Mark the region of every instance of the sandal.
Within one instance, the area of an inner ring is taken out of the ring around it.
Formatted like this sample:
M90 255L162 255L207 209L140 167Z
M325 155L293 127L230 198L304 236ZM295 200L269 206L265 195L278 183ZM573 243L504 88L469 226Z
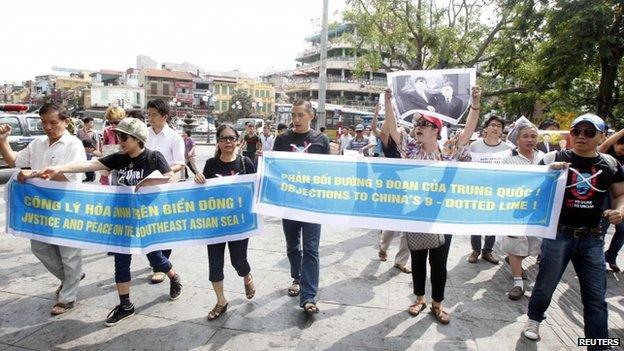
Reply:
M248 299L252 299L254 296L256 291L255 289L255 285L253 281L253 278L250 273L249 276L251 279L252 280L248 283L246 283L244 284L246 296Z
M162 272L154 272L150 280L151 283L154 284L162 283L165 280L166 274Z
M431 305L431 312L441 324L448 324L450 321L450 315L445 311L442 308Z
M319 310L315 303L311 302L306 302L303 307L304 308L304 312L308 314L314 314L319 313Z
M380 261L384 262L387 261L387 252L385 250L381 250L381 248L378 252L378 256Z
M292 284L288 289L288 295L292 297L298 296L300 292L300 286L298 281L294 280Z
M411 269L404 265L395 264L394 267L398 269L404 273L409 274L412 272Z
M56 290L55 293L56 298L58 299L61 289L62 291L63 285L62 283ZM86 275L87 274L83 273L82 272L80 280L82 281L85 277Z
M412 305L408 308L408 313L413 316L418 316L422 311L426 309L427 305L425 301L420 301L422 302L417 302Z
M52 309L51 310L51 315L55 315L54 316L62 314L68 311L74 307L74 302L70 302L66 303L56 302L58 303L54 304Z
M224 304L226 305L221 305L217 304L209 313L207 319L210 321L214 320L218 318L224 313L227 311L228 303Z

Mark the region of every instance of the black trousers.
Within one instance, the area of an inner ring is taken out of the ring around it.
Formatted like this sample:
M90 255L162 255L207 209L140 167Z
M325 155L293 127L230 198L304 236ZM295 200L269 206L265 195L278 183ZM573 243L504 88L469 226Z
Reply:
M442 302L444 299L444 294L447 276L447 261L452 235L445 235L445 244L438 248L421 250L411 250L411 261L414 295L421 296L425 295L426 270L427 272L426 262L428 256L431 270L432 299L437 302Z
M235 269L240 277L246 277L250 272L250 266L247 259L248 238L243 240L226 242L229 248L231 264ZM219 243L219 244L207 245L209 265L209 280L212 282L219 282L225 279L223 271L224 267L224 256L226 243Z

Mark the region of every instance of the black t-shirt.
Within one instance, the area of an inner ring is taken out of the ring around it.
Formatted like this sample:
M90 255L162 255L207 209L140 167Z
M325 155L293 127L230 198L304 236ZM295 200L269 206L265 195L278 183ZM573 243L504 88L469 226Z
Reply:
M254 164L249 157L242 157L238 154L236 158L233 162L224 162L217 157L214 157L207 160L202 173L206 179L221 176L229 176L239 174L252 174L256 172ZM244 163L244 169L243 166L243 161Z
M296 133L290 129L276 137L273 148L274 151L282 151L299 152L319 154L330 154L330 148L329 139L322 133L312 129L305 133Z
M126 152L118 152L99 159L100 164L101 163L110 170L118 170L117 175L117 185L133 186L137 185L140 181L150 175L153 171L157 170L164 174L170 172L171 170L163 155L159 152L145 149L140 155L135 158L131 158ZM148 159L148 154L154 154L155 160L155 168L150 167L150 163Z
M617 166L615 172L605 159L609 155L600 155L593 157L582 157L575 154L570 150L559 151L554 161L570 163L567 182L559 222L563 225L575 228L585 227L594 228L598 226L601 220L604 200L611 184L624 181L624 174L621 167ZM539 163L544 165L544 160Z
M248 156L252 156L255 155L257 148L257 143L259 142L259 138L257 134L252 134L254 135L246 135L244 136L244 140L246 143L246 151Z
M385 145L382 141L382 146L383 152L386 158L402 158L397 145L393 138L390 136L388 136L388 143L386 144Z

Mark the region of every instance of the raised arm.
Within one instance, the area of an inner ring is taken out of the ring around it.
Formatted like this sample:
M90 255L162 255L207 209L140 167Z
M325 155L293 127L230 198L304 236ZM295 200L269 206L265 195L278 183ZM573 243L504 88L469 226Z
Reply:
M392 90L388 87L385 92L385 119L381 130L380 137L384 145L387 146L389 142L390 136L398 146L401 141L401 136L398 130L397 121L394 112L392 104Z
M469 143L470 139L472 135L475 131L478 123L481 106L481 88L478 86L473 86L471 93L472 98L468 116L466 122L464 130L459 134L458 139L457 146L461 147Z
M598 147L598 151L602 153L607 153L607 152L611 146L615 145L618 140L623 137L624 137L624 129L622 129L615 133L609 137Z
M47 167L44 170L32 172L29 177L39 177L45 179L56 179L56 177L61 175L64 173L75 173L90 172L102 170L109 170L99 160L93 159L88 161L77 161L68 163L63 165Z
M380 111L380 104L376 104L374 114L371 125L371 130L376 136L379 135L379 131L377 127L379 111Z

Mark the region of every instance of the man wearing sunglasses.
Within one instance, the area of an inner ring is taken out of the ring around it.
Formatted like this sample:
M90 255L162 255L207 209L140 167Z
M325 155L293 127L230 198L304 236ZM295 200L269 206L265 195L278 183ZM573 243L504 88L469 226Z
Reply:
M624 173L616 160L610 155L598 153L597 148L603 138L607 127L601 118L592 114L584 114L574 119L570 133L572 149L549 152L540 163L547 165L552 169L568 169L568 177L560 215L556 239L544 239L541 248L541 260L538 274L528 307L528 320L523 333L528 339L535 340L539 339L539 326L549 305L554 291L569 262L572 261L579 282L583 305L585 338L600 339L608 338L608 325L607 306L605 298L607 284L605 267L604 244L604 237L600 229L601 218L606 217L612 225L622 222L622 212L624 205ZM613 199L613 209L603 210L603 204L609 190ZM593 349L603 349L600 345Z

